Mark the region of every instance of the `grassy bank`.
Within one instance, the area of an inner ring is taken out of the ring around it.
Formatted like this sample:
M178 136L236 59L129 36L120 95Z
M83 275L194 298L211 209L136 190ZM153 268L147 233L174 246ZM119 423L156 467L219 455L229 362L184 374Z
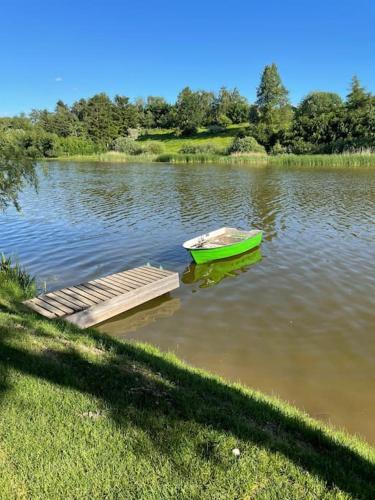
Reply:
M232 125L221 131L213 131L203 128L199 129L198 132L187 137L179 136L173 131L169 130L154 130L150 133L148 133L139 138L139 142L144 145L157 142L161 144L165 153L170 154L179 154L181 149L187 146L192 147L203 146L209 144L216 148L220 151L224 153L231 144L233 140L241 130L245 130L248 126L246 123L241 125Z
M265 155L254 154L242 155L218 155L206 153L191 154L175 153L164 153L156 155L143 154L137 155L132 155L116 152L108 152L95 155L79 155L59 157L57 160L65 161L84 162L91 162L89 161L108 163L171 163L175 164L188 163L192 163L199 164L204 163L237 164L268 164L268 157Z
M61 157L57 160L70 161L77 161L81 162L94 161L106 163L161 163L184 164L182 163L197 164L207 163L216 164L245 164L281 167L342 167L346 168L357 167L375 167L375 153L371 154L356 153L350 154L314 155L279 155L275 156L258 154L236 155L219 155L203 153L199 154L165 153L157 155L128 155L123 153L113 152L101 153L103 154L85 156L81 155L66 157Z
M218 378L188 367L172 355L164 354L152 347L119 342L94 330L81 331L65 323L45 320L23 309L20 303L26 293L5 273L0 273L0 490L2 498L131 498L154 499L315 498L375 498L375 452L371 447L355 438L330 430L287 405L238 385L229 384ZM237 448L241 451L238 458L231 451Z
M273 156L260 153L238 154L227 154L227 150L240 130L245 130L247 125L233 125L223 131L213 132L206 129L202 129L192 136L186 137L179 137L174 132L167 130L157 130L152 133L144 135L136 142L147 149L147 145L160 145L163 152L156 154L144 153L132 155L113 151L91 155L77 155L57 158L60 160L132 163L146 163L155 162L176 163L251 164L292 167L304 166L309 167L321 166L326 167L375 167L375 153L366 153L311 155L300 155L286 154ZM208 146L213 148L215 152L183 153L184 148L194 148Z
M300 166L313 167L375 167L375 153L347 153L345 154L315 155L287 155L269 156L267 159L267 165L290 167Z

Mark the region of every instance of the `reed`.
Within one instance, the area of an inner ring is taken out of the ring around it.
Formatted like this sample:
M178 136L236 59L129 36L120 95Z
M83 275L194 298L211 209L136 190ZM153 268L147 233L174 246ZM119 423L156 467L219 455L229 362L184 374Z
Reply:
M174 163L209 163L232 164L260 164L267 163L267 156L254 153L255 154L239 155L221 155L205 153L197 154L168 153L167 153L165 153L156 157L155 161L159 162Z
M294 155L290 154L274 156L268 156L268 164L273 166L292 167L304 166L309 167L346 167L344 168L353 167L375 167L375 154L368 152L361 152L357 153L330 154L320 155Z
M11 257L7 257L2 253L0 257L0 277L5 281L9 281L15 283L29 296L34 294L36 288L35 279Z
M200 164L232 164L287 167L341 167L345 168L358 167L375 167L375 153L365 152L334 154L301 155L287 154L274 156L257 153L224 155L222 154L200 153L193 154L175 153L129 155L129 154L112 151L94 155L81 155L66 157L59 157L58 160L71 161L86 161L130 163L149 163L156 162L177 164L177 163Z

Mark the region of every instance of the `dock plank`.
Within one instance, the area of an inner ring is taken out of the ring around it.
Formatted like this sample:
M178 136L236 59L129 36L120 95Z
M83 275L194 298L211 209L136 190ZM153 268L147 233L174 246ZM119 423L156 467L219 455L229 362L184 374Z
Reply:
M145 284L146 283L151 282L154 280L147 278L143 278L143 277L138 275L136 271L136 270L132 271L128 271L124 272L124 276L125 276L132 280L141 284Z
M166 273L162 270L157 269L153 269L145 267L146 268L142 268L142 273L143 271L144 275L153 277L163 277L170 276L170 273Z
M65 314L62 310L55 306L50 304L51 303L46 302L39 297L33 299L33 302L40 307L44 309L46 309L52 313L57 317L63 316Z
M109 277L111 278L105 278L116 284L117 284L121 287L127 289L127 291L129 291L134 288L135 288L134 286L130 286L130 284L117 275L113 275Z
M128 277L122 276L118 276L118 279L122 280L120 281L122 282L131 289L135 289L141 287L139 286L143 286L138 282L133 281Z
M178 287L179 285L178 275L176 272L176 276L167 277L123 295L116 297L94 307L81 312L76 313L66 318L69 321L83 328L89 326L93 325L110 318L135 307L154 298L164 294Z
M38 313L50 319L53 319L57 317L54 313L52 313L48 310L41 307L33 300L35 299L30 299L32 300L24 301L23 303Z
M58 297L55 299L45 294L38 297L43 301L57 308L63 312L65 314L71 314L75 312L76 311L72 308L67 306L62 301L61 303Z
M81 309L85 307L90 307L91 304L88 304L81 300L79 296L75 293L66 288L67 289L60 290L53 292L58 296L63 298L63 299L71 301L73 303Z
M113 292L112 294L107 291L102 287L94 281L93 281L80 285L83 288L89 289L90 290L97 296L103 300L107 300L107 299L112 297L114 296Z
M99 279L101 280L96 280L98 281L102 284L106 285L111 291L113 290L116 294L123 293L129 291L129 290L124 287L122 287L119 285L107 279L103 278Z
M149 266L144 266L140 268L143 271L145 271L149 273L154 274L166 276L169 276L174 273L173 272L166 270Z
M65 297L57 295L52 292L51 292L46 295L46 296L56 299L61 303L65 305L74 311L78 311L81 310L81 307L66 299Z
M145 271L143 271L139 269L136 269L132 271L133 276L136 277L141 280L150 282L155 280L155 275L151 275Z
M103 300L105 300L102 295L98 296L98 294L87 287L87 284L83 284L79 285L75 285L74 287L70 287L69 289L76 292L78 295L83 297L82 300L85 299L91 301L95 303L99 303Z
M120 279L132 286L134 288L139 288L143 284L145 283L139 283L141 282L134 280L131 276L122 274L118 277L120 277Z
M62 318L83 328L96 324L135 307L141 304L175 289L179 287L179 278L178 273L160 269L148 265L123 271L96 279L44 294L24 302L29 307L38 313L50 319Z
M82 289L80 285L75 285L77 286L68 287L67 289L76 294L79 299L80 300L86 303L91 306L102 301L98 298L89 293Z

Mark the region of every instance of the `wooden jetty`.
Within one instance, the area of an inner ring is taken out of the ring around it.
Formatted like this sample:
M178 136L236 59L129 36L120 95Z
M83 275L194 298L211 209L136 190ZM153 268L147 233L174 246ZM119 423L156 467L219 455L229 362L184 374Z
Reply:
M178 273L146 265L103 277L84 283L40 295L23 303L30 308L49 319L60 318L75 324L82 328L89 327L135 307L179 287L179 277Z

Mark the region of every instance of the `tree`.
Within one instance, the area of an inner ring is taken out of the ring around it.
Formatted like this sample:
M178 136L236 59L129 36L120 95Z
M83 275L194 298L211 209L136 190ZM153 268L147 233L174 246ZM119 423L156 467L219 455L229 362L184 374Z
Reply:
M225 87L222 87L219 92L213 103L212 115L214 123L221 124L229 124L234 123L238 124L247 121L249 114L249 106L246 98L240 95L238 89L229 90Z
M153 127L160 128L168 127L169 123L169 115L171 110L171 106L163 97L155 96L148 96L147 101L145 108L145 112L148 118L147 122L149 127Z
M289 103L288 92L282 83L276 64L274 63L265 67L262 74L260 83L257 89L257 99L255 103L255 108L251 109L250 119L255 126L254 133L258 141L260 142L269 150L292 125L293 113L293 109Z
M355 150L365 148L374 148L375 144L375 97L364 89L356 76L353 76L350 91L347 97L346 106L345 130L346 134L343 149Z
M20 208L18 202L18 195L26 183L29 183L36 187L37 185L37 180L35 172L35 164L36 154L26 150L19 139L23 136L23 132L20 134L6 134L4 133L0 135L0 211L5 210L11 203L18 209Z
M178 96L176 104L176 123L178 127L184 135L195 133L200 126L208 124L214 97L213 93L202 91L193 92L189 87L185 87Z
M82 127L77 117L63 101L59 100L56 105L54 112L50 112L46 109L42 110L33 110L30 115L32 123L40 127L45 131L49 133L56 134L61 137L77 136L82 135Z
M358 109L367 105L368 105L371 99L371 94L365 91L364 87L360 83L359 79L354 75L352 78L351 87L350 91L347 97L346 105L349 110L353 110Z
M0 131L11 129L16 130L30 130L34 127L29 117L22 113L18 116L10 117L0 117Z
M340 139L343 135L344 106L341 97L337 94L329 92L312 92L305 97L297 108L293 129L295 137L317 145L326 146L331 144Z
M261 115L265 116L278 109L281 109L289 104L288 96L288 92L282 83L276 64L274 63L270 65L266 65L263 71L260 84L257 89L257 97L256 104Z
M47 132L55 133L61 137L77 136L81 135L81 126L76 116L72 113L70 109L63 101L59 100L56 105L55 110L52 117L50 121L50 128Z
M114 106L115 106L113 118L114 122L118 122L116 124L117 131L116 134L122 136L127 135L129 128L137 128L140 122L140 117L138 109L136 105L130 103L130 99L125 96L116 95L114 99Z
M243 123L247 121L249 116L249 104L245 96L241 96L237 88L234 88L231 93L230 98L230 103L228 111L228 116L234 124L238 124Z
M93 96L86 101L82 100L76 105L78 106L73 105L73 108L83 122L85 128L87 132L88 137L98 144L102 144L108 146L111 141L119 135L119 121L117 118L116 107L109 97L104 92Z

